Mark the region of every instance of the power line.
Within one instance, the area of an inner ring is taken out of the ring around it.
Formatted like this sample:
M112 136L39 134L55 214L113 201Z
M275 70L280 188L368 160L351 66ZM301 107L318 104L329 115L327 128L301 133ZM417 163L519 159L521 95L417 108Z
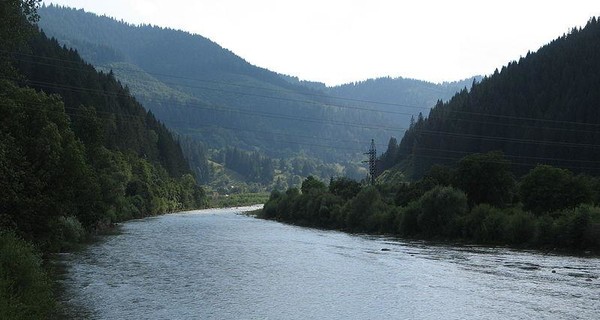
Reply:
M284 119L317 123L322 123L343 126L349 126L366 129L380 129L386 131L403 131L408 128L396 127L390 127L356 123L349 123L333 120L304 118L278 114L253 112L253 111L240 110L218 106L209 107L195 106L191 106L180 104L186 107L212 110L222 112L230 112L262 117ZM591 144L584 144L568 142L538 140L514 138L481 135L443 131L422 130L422 129L415 132L418 133L433 135L441 135L493 141L499 141L534 144L555 145L581 147L599 147L599 145ZM36 81L38 82L31 82L43 86L80 92L90 91L101 95L110 96L110 94L104 91L84 88L80 87L66 86ZM183 124L188 122L181 121ZM120 96L129 96L124 94Z
M283 133L246 129L230 127L227 129L241 131L254 132L274 135L270 138L263 138L263 140L269 140L281 143L310 146L335 150L340 150L360 152L364 149L351 148L303 142L278 139L273 137ZM568 143L549 141L540 141L524 139L511 139L511 142L520 142L530 144L558 144L562 146L573 147L583 147L600 148L600 145ZM535 160L566 162L595 163L595 161L544 157L532 157L504 154L504 156L511 158L517 158ZM459 151L437 148L429 148L417 147L418 150L423 150L435 152L443 152L467 155L478 152ZM477 135L463 135L470 139L485 138L495 140L504 141L504 137L493 137ZM143 120L145 115L135 116L137 115L128 115L118 114L119 116L131 119L138 119ZM452 158L419 154L415 156L444 159L457 160L460 158ZM447 132L427 131L423 133L436 134L451 134ZM118 115L116 113L97 111L97 113L109 115ZM84 117L88 117L80 114L69 114L69 116ZM530 163L518 163L516 162L512 164L526 165L530 166ZM340 141L336 139L326 139L318 138L321 140ZM72 107L64 107L67 109L78 110L78 108ZM353 143L361 143L358 141L344 140ZM38 110L36 108L21 106L20 107ZM461 137L461 134L453 134L457 137ZM284 135L295 137L295 135L283 134ZM316 137L302 136L311 139ZM113 118L103 118L109 120L113 120ZM589 169L596 169L591 167L586 167ZM54 110L48 110L46 111L54 112ZM41 103L38 105L42 106L45 105ZM201 131L200 128L195 130ZM94 116L89 116L90 119ZM124 121L122 118L120 121Z
M556 144L561 146L582 147L591 147L595 148L599 145L589 144L580 144L567 142L545 141L526 139L509 138L479 135L463 134L459 133L435 131L429 131L421 130L420 133L433 134L448 134L459 138L460 136L471 139L482 139L521 143L544 144ZM523 117L496 115L471 112L463 112L460 113L495 117L509 119L514 119L530 121L534 121L583 125L598 126L598 124L593 124L568 121L563 121L543 119ZM511 124L502 124L486 121L471 121L484 124L509 125L523 127L527 127L527 126ZM579 132L594 132L596 131L574 129L552 128L546 128L553 130L565 130ZM462 121L470 121L465 119L456 118L453 120ZM567 159L553 159L560 161L571 161ZM95 90L100 93L106 94L106 92L101 90ZM249 113L252 115L263 116L257 113ZM528 126L528 128L540 128L533 126ZM245 93L233 92L229 91L232 93L244 94ZM82 88L80 89L91 90L88 88ZM553 158L545 158L547 161ZM370 109L368 110L376 112L375 110ZM455 111L449 111L450 114ZM295 120L298 118L294 117L292 118ZM71 90L75 90L74 86Z
M183 84L172 84L174 85L200 89L210 90L241 95L252 96L264 98L312 104L323 106L360 110L378 113L388 113L404 115L414 115L409 113L385 110L378 110L369 108L329 104L322 102L286 98L261 95L244 92L226 90L217 88L188 86ZM514 120L521 120L539 122L546 122L560 124L568 124L582 126L593 126L598 127L600 124L593 124L582 122L567 121L536 118L501 115L466 111L452 110L441 110L432 109L437 112L444 113L453 113L484 116ZM528 126L510 123L503 123L460 118L455 117L451 118L445 117L438 117L444 119L484 124L490 124L504 126L508 126L537 129L542 129L559 131L580 132L594 132L594 131L583 129L547 127L537 126ZM167 77L181 78L191 80L208 82L227 85L260 89L290 93L296 92L265 88L239 85L230 83L166 75L162 75ZM40 62L25 60L21 61L36 63L49 66L63 68L69 68L69 67L47 64ZM78 63L68 60L53 58L46 59L62 61L84 65L83 63ZM367 103L386 104L381 102L365 100L349 99L360 101ZM389 127L377 126L382 129L390 129L394 131L399 131L394 128ZM409 107L407 105L388 103L391 105ZM46 57L24 54L22 55L44 58ZM431 115L427 119L435 119L439 118ZM130 71L139 72L146 72L132 69ZM413 106L416 108L424 108L420 107ZM407 128L399 128L405 130ZM90 69L93 66L89 65Z

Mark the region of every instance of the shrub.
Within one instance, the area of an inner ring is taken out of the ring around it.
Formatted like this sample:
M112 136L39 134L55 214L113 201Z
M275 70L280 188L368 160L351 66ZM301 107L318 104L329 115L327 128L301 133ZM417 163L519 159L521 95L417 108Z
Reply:
M505 227L507 223L507 218L505 214L500 210L493 207L486 215L482 222L481 227L481 233L475 237L482 242L487 243L496 243L504 241L505 237Z
M427 192L418 200L421 207L421 212L418 218L418 223L422 233L425 237L442 236L455 236L458 232L457 217L465 214L467 210L467 198L464 192L455 189L451 187L444 187L438 186Z
M512 214L509 215L506 222L505 230L505 234L504 238L508 241L513 244L523 244L528 242L534 239L536 232L536 225L534 216L530 212L525 212L519 209L512 209Z
M474 207L465 217L463 224L463 235L465 238L472 239L478 241L484 241L489 238L487 234L488 232L484 225L484 222L487 217L500 210L488 204L481 204Z
M582 249L591 248L598 248L600 241L600 236L598 233L599 225L598 220L600 216L600 208L587 205L583 205L571 210L572 209L563 210L561 216L555 221L555 225L557 236L557 241L560 246Z
M415 236L421 232L418 222L418 218L421 213L421 209L420 205L418 201L412 201L405 206L400 209L396 217L396 229L398 233L403 236Z
M55 306L52 296L51 284L42 267L41 259L30 244L19 238L13 232L0 232L0 319L46 319L50 318Z
M350 200L346 205L346 217L345 221L348 228L352 230L357 230L364 229L367 225L367 218L376 213L378 208L380 208L381 196L375 187L370 186L361 190L354 199Z

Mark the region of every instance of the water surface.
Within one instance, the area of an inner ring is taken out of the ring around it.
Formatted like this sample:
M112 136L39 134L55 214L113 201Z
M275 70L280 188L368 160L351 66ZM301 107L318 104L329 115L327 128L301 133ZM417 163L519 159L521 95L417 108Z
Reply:
M597 319L600 308L600 259L546 254L497 248L434 246L418 242L407 242L384 237L363 236L297 227L240 215L238 209L218 209L168 215L123 223L119 234L105 237L82 252L64 255L67 268L65 301L76 306L77 318L101 319Z

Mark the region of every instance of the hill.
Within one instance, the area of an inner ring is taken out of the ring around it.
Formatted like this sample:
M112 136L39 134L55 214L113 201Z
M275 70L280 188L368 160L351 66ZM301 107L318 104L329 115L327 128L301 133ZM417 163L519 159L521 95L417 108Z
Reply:
M389 167L396 165L414 178L420 178L434 164L450 164L468 154L499 150L512 162L515 173L522 174L537 164L546 164L598 176L600 172L600 148L599 142L600 111L598 102L600 98L600 23L594 18L582 29L576 29L517 61L511 63L473 86L470 92L463 90L447 102L439 102L430 112L428 117L416 119L399 144L392 144L383 158Z
M61 43L74 48L101 70L110 70L131 89L132 93L151 111L177 133L203 145L207 157L216 154L205 149L218 150L233 147L250 152L259 152L264 156L297 163L302 168L283 168L280 161L274 161L273 169L288 172L287 179L290 184L302 172L323 176L327 173L335 175L354 174L361 178L361 155L372 137L381 142L387 140L390 135L400 136L409 123L411 116L429 108L439 99L447 99L464 85L435 85L406 79L402 82L418 84L409 89L384 97L380 93L396 90L397 86L381 87L386 81L368 81L363 84L330 89L315 83L310 84L254 66L208 39L186 32L146 25L136 26L79 10L53 6L40 8L40 26ZM370 100L383 100L385 104L367 103L354 97L366 97ZM188 149L187 158L201 158L190 155ZM416 105L408 109L401 105ZM410 99L401 98L410 93ZM401 80L389 79L394 83Z

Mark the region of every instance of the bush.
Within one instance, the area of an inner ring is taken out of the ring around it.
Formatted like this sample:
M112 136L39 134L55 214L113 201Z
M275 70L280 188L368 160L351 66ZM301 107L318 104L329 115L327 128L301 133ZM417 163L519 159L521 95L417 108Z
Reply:
M512 209L512 214L509 215L506 222L505 230L505 234L504 238L508 241L513 244L523 244L528 242L534 239L536 232L536 221L534 217L531 213L523 211L519 209Z
M464 192L455 189L451 187L444 187L438 186L427 192L418 200L421 207L421 212L418 218L418 224L422 234L427 237L442 236L446 237L451 236L456 236L459 232L457 221L458 217L464 215L467 211L467 198Z
M549 215L547 214L537 218L536 223L536 231L535 244L545 246L550 245L556 245L556 234L554 224L554 219Z
M481 204L474 207L465 217L463 221L463 236L468 239L472 239L478 241L485 241L490 238L488 235L488 231L484 225L484 222L488 216L499 213L499 209L492 206L488 204Z
M372 225L367 225L368 218L376 213L382 206L381 196L375 187L370 186L361 190L354 199L350 200L345 206L346 216L345 223L346 221L346 227L355 231L366 231L363 229L369 229L373 227Z
M562 211L561 215L555 222L555 231L557 235L557 241L559 246L581 249L594 248L598 248L600 243L600 235L598 234L599 226L598 219L600 219L600 208L587 205L582 205L573 210L568 209Z
M405 206L400 209L398 214L396 217L396 229L399 234L403 236L413 236L418 235L421 231L418 222L418 218L421 213L421 209L420 205L418 201L412 201Z
M497 243L505 241L505 229L507 222L507 217L500 209L492 208L486 215L482 222L481 227L481 233L475 237L476 239L484 243Z
M52 296L51 283L43 269L41 259L35 252L32 246L11 232L0 232L0 319L49 319L54 310L55 306Z

